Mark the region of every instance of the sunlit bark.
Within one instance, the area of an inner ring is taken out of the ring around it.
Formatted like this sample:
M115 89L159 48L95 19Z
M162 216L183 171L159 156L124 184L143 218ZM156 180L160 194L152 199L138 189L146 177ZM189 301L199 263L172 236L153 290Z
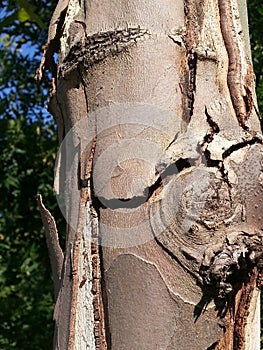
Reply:
M55 314L56 328L54 349L109 349L113 350L208 349L259 350L259 269L262 246L262 210L263 174L262 141L254 85L254 76L250 56L245 1L230 0L128 1L70 0L59 3L50 25L49 39L38 75L40 80L43 68L49 68L54 74L50 108L58 121L61 147L56 170L55 190L68 223L67 242ZM58 51L58 65L53 60L53 53Z

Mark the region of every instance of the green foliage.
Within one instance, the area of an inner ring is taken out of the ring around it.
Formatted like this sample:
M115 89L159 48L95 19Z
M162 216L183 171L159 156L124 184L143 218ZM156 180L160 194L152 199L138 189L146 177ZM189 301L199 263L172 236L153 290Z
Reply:
M31 349L48 350L52 348L53 327L52 316L53 311L52 284L43 227L35 198L37 193L42 193L45 203L57 217L59 226L62 227L62 221L52 189L52 179L58 141L55 124L44 108L47 102L48 84L47 78L40 87L35 83L34 76L40 60L42 47L46 40L46 30L55 2L35 1L22 1L5 2L4 12L0 12L2 19L0 26L2 33L0 40L0 191L0 296L1 303L0 312L0 349Z
M13 34L18 34L20 29L22 29L21 33L28 35L28 39L32 40L32 42L37 42L38 38L33 35L34 31L43 32L42 37L46 34L45 31L47 31L49 20L51 17L52 11L57 1L33 0L12 0L8 1L1 1L1 8L4 9L5 16L1 15L0 29L2 33L3 30ZM24 27L25 23L27 28Z
M1 201L0 224L0 298L2 305L0 309L0 348L7 349L50 349L51 345L52 323L51 324L53 303L52 298L52 287L48 264L49 264L41 221L36 206L35 196L39 189L50 202L54 202L51 185L52 169L54 164L56 136L55 131L39 122L40 121L28 124L24 116L17 119L0 119L1 157L0 164L1 168L0 183Z
M259 109L262 117L263 111L263 29L262 31L263 25L263 5L262 0L250 0L248 2L249 23L250 31L250 37L254 69L256 76L256 88L258 100Z

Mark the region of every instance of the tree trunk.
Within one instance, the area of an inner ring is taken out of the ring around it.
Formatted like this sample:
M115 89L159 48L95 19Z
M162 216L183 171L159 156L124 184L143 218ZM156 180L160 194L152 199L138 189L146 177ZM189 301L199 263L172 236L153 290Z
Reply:
M259 288L261 281L260 268L262 243L262 210L263 174L262 141L250 54L245 0L170 1L131 0L127 1L71 0L59 2L50 25L49 38L38 74L39 80L45 67L53 72L53 87L49 108L57 120L61 145L56 168L55 187L61 209L68 222L67 239L63 268L56 273L57 298L55 312L56 327L54 349L160 350L203 349L259 350ZM52 216L38 201L47 226L54 230ZM57 244L49 244L51 257L56 256ZM57 68L53 59L54 52L58 52Z

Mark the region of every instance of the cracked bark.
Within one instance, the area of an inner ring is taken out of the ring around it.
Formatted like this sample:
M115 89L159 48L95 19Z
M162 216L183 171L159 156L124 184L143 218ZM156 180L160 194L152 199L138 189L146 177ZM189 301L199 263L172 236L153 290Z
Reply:
M262 242L262 167L262 138L257 112L253 73L247 42L243 32L247 33L246 17L239 19L239 6L245 5L234 0L208 0L201 3L194 0L176 1L82 1L60 1L51 22L49 38L37 77L40 79L44 68L50 68L55 75L50 108L58 120L60 143L66 149L60 154L54 188L59 194L65 185L70 189L66 205L66 216L69 223L64 264L55 312L56 327L54 349L200 349L257 350L259 345L259 333L258 306ZM52 56L55 50L59 53L58 68L54 67Z

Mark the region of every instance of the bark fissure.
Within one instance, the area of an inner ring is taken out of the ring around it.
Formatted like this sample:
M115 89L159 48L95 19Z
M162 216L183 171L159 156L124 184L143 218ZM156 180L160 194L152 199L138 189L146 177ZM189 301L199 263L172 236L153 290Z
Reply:
M217 345L218 345L218 341L216 342L210 346L208 346L210 347L205 350L215 350Z
M177 132L174 137L173 139L168 145L165 149L166 152L176 141L178 137L179 133L180 132Z
M211 136L215 135L213 134L218 134L220 131L220 129L218 125L213 119L211 115L209 115L207 108L206 106L205 108L205 114L207 119L207 123L208 123L211 129Z
M76 323L77 303L78 298L79 282L79 277L80 277L78 273L79 269L79 257L81 253L80 249L82 237L85 206L87 198L87 190L85 194L82 192L79 217L77 230L74 238L74 242L72 248L71 258L72 272L71 279L72 277L72 291L70 311L69 329L68 348L70 350L74 349L75 340L76 326L75 328Z
M195 52L191 52L189 53L188 54L188 60L187 58L188 64L188 75L189 73L188 82L189 80L188 87L188 102L189 116L190 120L193 115L194 111L195 96L196 86L196 81L197 61L197 55Z
M130 198L126 199L122 198L107 199L98 195L97 199L100 204L100 208L109 208L113 210L123 208L138 208L153 197L156 191L163 187L165 183L169 182L173 175L177 175L186 168L191 168L192 164L190 159L179 159L174 163L170 164L159 176L155 182L155 183L148 187L144 189L145 196L137 196Z
M244 141L235 143L222 152L219 159L212 159L210 151L207 149L207 145L212 143L216 134L220 135L220 130L219 125L215 122L213 118L208 112L207 107L205 107L205 114L207 118L207 122L210 127L210 132L205 135L203 141L201 145L201 149L203 149L203 153L205 156L205 161L208 166L216 166L221 170L223 177L226 175L223 161L227 158L231 156L234 152L251 145L258 144L263 144L263 140L261 135L257 133L248 131L243 136Z
M203 157L203 163L207 165L209 167L216 167L220 170L222 168L222 164L221 160L216 159L212 159L210 151L207 149L207 145L213 142L214 138L214 135L219 134L220 130L220 129L217 123L213 120L212 116L208 113L207 107L205 107L205 110L206 120L210 128L210 132L206 133L206 134L203 139L203 141L200 147L201 150L203 150L202 159Z
M231 146L222 154L223 159L225 159L231 155L234 152L246 147L249 145L253 145L257 143L260 144L262 144L262 139L259 137L255 136L249 139Z

